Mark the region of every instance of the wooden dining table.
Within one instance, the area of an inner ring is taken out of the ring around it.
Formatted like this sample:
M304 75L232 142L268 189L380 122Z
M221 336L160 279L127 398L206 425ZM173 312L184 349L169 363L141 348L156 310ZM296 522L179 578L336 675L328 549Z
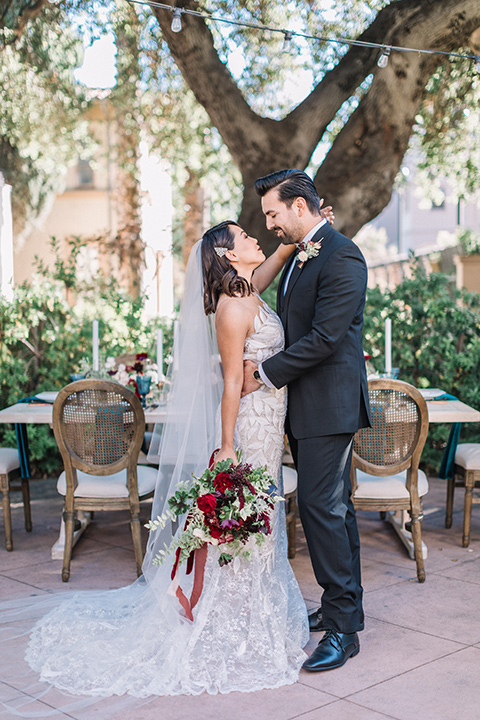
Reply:
M427 402L429 423L480 422L480 411L458 400L434 399L445 394L441 389L430 389L420 390ZM0 410L0 423L47 424L52 425L52 406L58 392L42 392L35 396L42 402L36 403L18 403ZM165 403L157 406L149 406L144 410L146 424L164 422L166 409Z
M480 412L459 400L441 399L445 392L437 387L420 390L427 403L429 423L453 423L480 422ZM0 423L41 424L52 425L52 406L58 392L42 392L35 396L42 402L36 403L18 403L0 410ZM414 559L413 543L411 539L411 535L405 526L409 519L405 510L388 514L388 518L409 553L410 557ZM166 406L162 404L155 407L146 406L145 413L146 424L164 422L166 413ZM63 557L63 526L60 535L52 549L52 557L57 558ZM84 517L81 521L81 528L77 532L76 541L88 523ZM424 543L423 548L424 559L427 557L427 548Z
M53 403L59 392L41 392L35 396L41 402L21 403L15 404L0 410L0 423L40 424L45 424L52 425L52 415ZM146 424L161 422L165 419L165 404L161 404L157 406L148 406L144 410Z
M480 411L473 408L464 403L459 400L441 399L445 393L443 390L435 388L419 389L427 404L429 423L450 423L480 422Z

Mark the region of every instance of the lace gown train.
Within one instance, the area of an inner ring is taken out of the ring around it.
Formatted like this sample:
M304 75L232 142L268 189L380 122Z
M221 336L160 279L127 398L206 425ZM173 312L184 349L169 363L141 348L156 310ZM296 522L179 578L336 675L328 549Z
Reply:
M249 561L239 560L225 567L218 566L218 548L209 546L202 594L194 612L194 623L180 616L178 600L166 593L170 568L161 569L153 586L141 581L115 591L81 593L62 603L37 623L30 638L26 659L42 680L75 694L106 696L128 694L135 696L217 693L274 688L297 681L300 667L306 656L302 649L308 639L307 615L303 599L287 558L287 544L283 503L276 503L272 534L260 548L255 548ZM243 460L255 466L266 465L281 487L281 469L286 401L286 391L263 387L242 399L235 430L235 444L243 451ZM244 357L260 362L283 347L283 331L276 315L263 304L256 319L255 331L246 341ZM181 585L188 594L190 579L182 576Z

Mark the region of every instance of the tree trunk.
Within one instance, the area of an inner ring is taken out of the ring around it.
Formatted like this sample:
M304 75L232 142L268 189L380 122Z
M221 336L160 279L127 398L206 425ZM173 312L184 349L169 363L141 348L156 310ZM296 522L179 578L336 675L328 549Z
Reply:
M138 297L141 291L142 274L144 266L144 244L141 237L141 208L139 178L140 138L141 134L138 118L137 84L140 76L139 55L140 40L135 10L127 5L118 14L118 19L115 25L117 52L117 84L112 93L112 102L115 107L117 122L116 163L118 170L116 201L117 199L118 231L110 244L114 255L119 281L131 297Z
M202 236L208 225L208 220L206 210L206 196L205 191L201 184L201 180L198 174L187 168L188 174L188 179L184 186L185 218L183 232L182 257L186 266L190 252L193 246Z
M3 0L0 4L0 38L3 34L7 43L13 41L22 35L25 29L27 24L41 13L45 6L50 4L49 0ZM6 28L10 32L3 33ZM2 43L0 43L0 50L2 47Z
M390 201L393 185L409 143L416 115L425 96L425 85L442 58L437 55L430 55L392 51L388 66L384 69L376 68L375 76L370 89L336 138L314 181L327 202L335 205L336 227L351 237L366 223L378 215ZM397 15L395 23L389 28L387 41L403 46L454 50L465 43L480 21L480 4L457 2L424 2L409 4L418 6ZM470 19L466 11L470 5Z

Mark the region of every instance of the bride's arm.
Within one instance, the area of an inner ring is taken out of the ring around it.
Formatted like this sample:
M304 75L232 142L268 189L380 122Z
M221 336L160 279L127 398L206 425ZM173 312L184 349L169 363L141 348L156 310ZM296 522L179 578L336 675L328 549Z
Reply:
M250 332L252 324L252 312L235 298L225 298L216 312L215 322L217 337L217 341L222 362L224 378L224 388L221 403L222 436L221 447L215 458L215 462L230 458L235 462L235 455L233 442L234 430L239 408L243 381L243 355L246 336Z
M271 255L254 271L253 278L253 283L260 294L270 285L278 274L283 268L288 259L294 251L296 246L293 244L285 245L281 243L275 252ZM324 201L322 197L320 201L320 216L325 219L333 226L335 217L333 211L332 206L322 207Z
M268 257L259 267L255 269L252 279L253 284L260 294L268 287L283 268L288 259L296 248L295 244L286 245L281 243L273 254Z

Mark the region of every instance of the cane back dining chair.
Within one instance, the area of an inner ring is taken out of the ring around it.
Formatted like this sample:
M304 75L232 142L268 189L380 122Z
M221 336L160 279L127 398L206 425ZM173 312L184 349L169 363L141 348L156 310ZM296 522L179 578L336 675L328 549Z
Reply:
M31 533L32 527L29 482L28 478L21 478L19 454L17 448L0 448L0 491L2 495L2 503L4 523L5 541L5 546L7 551L13 551L12 527L10 499L10 492L13 490L21 490L24 509L25 529Z
M297 472L293 467L283 464L282 469L286 516L287 539L288 545L288 558L293 559L296 554L296 526L297 508L296 501L297 479Z
M153 495L157 473L156 468L136 464L143 440L145 425L144 411L139 400L130 389L112 381L92 379L84 379L69 384L60 391L53 407L53 429L64 463L64 470L58 480L57 489L64 497L65 544L62 579L65 583L69 578L76 515L78 511L117 510L130 510L130 521L137 571L140 576L143 555L141 542L140 501L147 499Z
M415 387L402 381L390 379L376 379L368 382L372 427L359 430L354 437L351 476L353 502L357 510L379 510L383 516L387 511L407 511L410 516L409 527L412 537L418 581L424 583L425 575L421 534L421 522L423 518L422 498L428 491L428 481L425 474L419 468L420 458L428 432L428 412L425 400Z
M445 527L449 529L452 525L452 519L454 495L454 491L456 486L464 487L465 491L464 498L464 509L462 547L468 547L470 543L470 535L472 508L473 504L480 504L480 497L473 496L474 490L480 488L480 443L462 443L457 446L455 457L454 476L447 479L447 495Z

